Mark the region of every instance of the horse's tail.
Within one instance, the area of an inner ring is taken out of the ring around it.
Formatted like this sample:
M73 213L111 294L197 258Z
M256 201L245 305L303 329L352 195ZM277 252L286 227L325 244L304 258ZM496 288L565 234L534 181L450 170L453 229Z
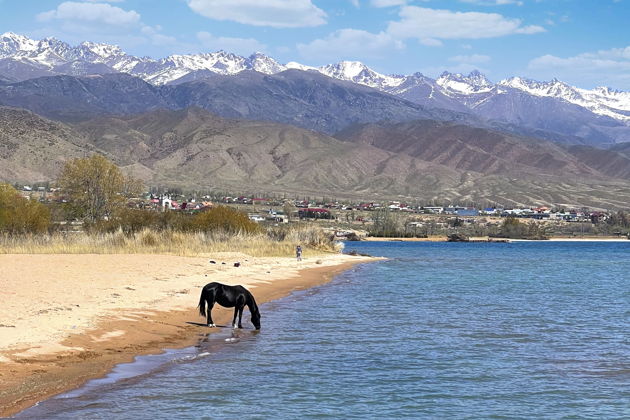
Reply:
M206 306L208 291L204 286L201 293L198 308L199 306L199 312L201 316L206 317Z

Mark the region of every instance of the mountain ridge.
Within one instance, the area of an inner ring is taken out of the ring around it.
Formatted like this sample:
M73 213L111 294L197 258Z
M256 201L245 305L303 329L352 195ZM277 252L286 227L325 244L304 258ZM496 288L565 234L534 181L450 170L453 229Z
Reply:
M158 60L147 57L137 57L126 53L118 46L86 41L74 47L53 37L37 41L8 31L0 36L0 60L13 58L19 61L37 63L44 67L40 71L55 73L60 65L67 65L82 60L107 66L111 72L125 72L142 78L148 82L157 85L168 84L191 72L205 70L219 74L230 75L237 74L245 70L253 70L266 74L275 74L290 69L318 72L337 79L350 81L395 94L397 88L415 78L430 80L447 91L462 93L483 93L494 87L509 87L521 90L533 95L556 97L586 108L597 114L611 117L621 121L630 122L630 93L605 87L599 87L590 90L574 87L554 79L548 82L539 82L516 76L493 83L476 70L467 75L445 72L435 80L418 73L410 75L384 75L357 61L343 61L318 67L307 66L293 62L282 64L262 53L256 52L247 57L223 51L195 54L175 54Z
M600 151L586 146L573 150L540 140L512 138L504 134L453 123L426 120L381 124L396 141L374 144L340 140L320 133L273 122L223 118L202 109L158 110L128 116L104 116L67 124L47 120L31 112L14 108L0 107L0 179L12 182L54 179L62 164L69 159L100 152L126 170L154 185L208 189L248 194L263 193L284 193L300 195L325 195L357 200L402 199L406 200L498 203L502 205L553 205L569 207L622 208L630 201L630 158L621 151ZM366 124L348 128L349 132L371 125ZM379 134L375 139L384 141Z
M445 72L435 79L418 73L407 75L384 75L357 61L347 61L315 67L293 62L282 64L261 52L245 57L224 51L196 54L175 54L158 60L147 57L137 57L126 53L117 46L86 41L74 47L53 37L37 41L11 32L0 35L0 84L13 83L38 77L59 75L86 76L95 74L124 73L137 77L154 86L161 87L211 79L221 76L238 78L249 72L256 72L269 76L280 75L288 71L302 71L306 79L311 74L320 74L333 79L367 87L428 108L469 114L486 121L488 125L503 126L508 130L526 135L536 135L549 140L570 143L596 145L603 147L630 141L630 93L603 87L590 90L577 88L555 79L549 82L539 82L519 77L513 77L494 83L476 70L467 75ZM275 119L281 122L292 122L285 119Z

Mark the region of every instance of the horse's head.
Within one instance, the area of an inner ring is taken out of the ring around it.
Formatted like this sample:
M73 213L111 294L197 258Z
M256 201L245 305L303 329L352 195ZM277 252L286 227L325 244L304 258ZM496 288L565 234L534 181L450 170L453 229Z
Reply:
M258 310L251 312L251 321L254 326L255 326L256 330L260 330L261 325L260 322L260 317L261 319L260 313Z

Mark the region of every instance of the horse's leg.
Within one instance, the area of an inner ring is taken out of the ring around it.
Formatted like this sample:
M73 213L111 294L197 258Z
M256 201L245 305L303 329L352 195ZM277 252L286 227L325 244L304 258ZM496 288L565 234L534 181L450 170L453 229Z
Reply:
M211 313L215 302L215 294L213 290L212 293L209 294L207 298L207 326L210 327L216 327L212 319Z
M243 295L239 295L236 299L235 304L235 309L233 321L232 325L235 329L237 325L236 323L237 313L239 316L238 328L242 328L241 322L242 314L243 309L245 304L245 298Z
M216 327L212 319L211 313L214 303L214 301L210 302L209 300L208 304L207 313L207 326L210 327Z
M235 306L233 321L232 324L232 328L235 329L236 327L236 321L237 315L239 311L239 306L237 303Z
M241 305L239 309L239 313L238 328L240 329L244 328L242 326L242 317L244 306L245 305Z

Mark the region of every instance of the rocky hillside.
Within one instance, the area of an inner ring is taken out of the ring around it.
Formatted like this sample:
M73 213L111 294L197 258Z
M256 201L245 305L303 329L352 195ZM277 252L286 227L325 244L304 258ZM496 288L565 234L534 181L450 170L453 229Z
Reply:
M107 116L66 124L50 121L24 110L0 108L1 179L12 182L54 179L64 160L96 152L103 154L152 185L163 185L257 194L272 192L315 196L324 195L355 199L444 200L511 205L551 204L600 208L621 208L630 203L630 183L625 175L623 161L609 168L588 161L588 149L578 151L535 140L510 138L495 132L433 121L423 121L378 125L362 125L344 132L343 141L316 132L278 123L222 118L199 108L180 110L158 110L133 116L113 117Z
M82 157L95 151L94 147L78 132L63 124L44 119L26 110L4 107L0 107L0 180L12 182L48 180L55 176L61 168L66 160L76 157Z
M417 158L441 164L457 170L473 171L488 174L510 174L570 176L614 176L615 174L601 173L586 164L565 148L553 143L531 138L518 137L495 131L433 120L419 120L410 122L396 123L364 124L349 128L335 135L339 139L360 144L366 144L396 153L404 153ZM582 147L582 157L586 158L590 152L606 152L592 147Z

